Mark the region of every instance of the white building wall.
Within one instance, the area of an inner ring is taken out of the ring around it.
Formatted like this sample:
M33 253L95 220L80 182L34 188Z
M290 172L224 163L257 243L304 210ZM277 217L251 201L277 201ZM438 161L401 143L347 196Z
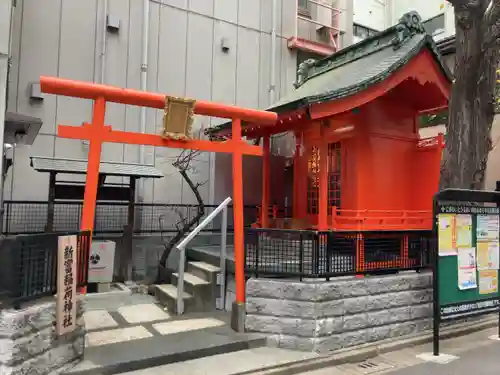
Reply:
M376 30L382 30L397 23L400 17L405 13L411 11L417 11L421 16L424 21L444 13L445 24L444 31L435 37L436 41L455 34L453 7L446 0L354 0L354 23Z
M103 21L102 0L18 0L14 23L12 46L12 66L9 89L9 110L39 117L43 120L43 126L33 146L16 149L14 163L8 174L5 189L5 200L47 200L49 175L36 172L29 166L29 156L49 156L86 159L87 146L80 141L56 138L56 124L78 125L91 119L92 101L47 95L42 103L31 102L28 93L30 83L38 80L42 74L86 81L98 81L103 59L105 63L105 84L139 89L140 75L142 2L138 0L109 0L109 14L120 19L120 30L116 33L107 32L107 46L104 60L100 55L103 38ZM296 52L287 49L286 39L295 33L296 7L294 0L278 0L276 57L276 66L271 67L272 0L150 0L148 91L153 91L256 108L266 108L269 104L271 68L276 71L276 99L293 88L296 68ZM191 192L184 187L179 175L171 165L179 150L158 148L146 150L145 163L154 165L165 173L165 179L145 181L145 202L195 203ZM120 130L139 131L139 108L110 103L107 107L106 123ZM139 162L138 146L115 144L104 144L102 161ZM196 160L197 180L212 180L203 187L202 194L206 201L212 196L215 183L211 177L210 166L215 164L213 154L205 153ZM146 128L149 133L157 132L162 120L162 112L148 108ZM219 119L197 118L196 127L219 123ZM226 39L230 47L228 54L221 50L221 38Z
M99 56L103 39L103 0L17 0L12 39L12 64L9 87L9 110L42 118L44 124L33 146L15 150L14 165L9 171L5 186L5 200L47 200L48 176L34 171L29 164L29 156L49 156L85 159L88 149L81 141L56 138L56 124L78 125L91 119L92 101L47 95L42 103L31 102L28 93L30 83L37 81L41 74L87 81L98 81L103 59L105 63L105 84L139 89L140 70L142 2L138 0L109 0L108 13L121 21L119 33L108 33L105 59ZM148 90L256 108L266 108L270 103L272 0L150 0ZM395 23L402 14L410 10L417 10L424 19L446 12L446 32L442 37L453 34L453 9L443 0L340 0L334 3L347 9L346 2L353 1L353 22L379 31ZM195 203L191 191L185 189L179 175L171 165L179 150L146 148L145 163L154 165L165 173L165 179L145 181L144 202ZM297 32L296 0L278 0L276 56L276 99L292 89L296 71L296 52L287 49L287 39ZM107 108L106 122L117 129L139 132L139 108L110 103ZM217 185L211 166L228 164L215 162L216 155L206 153L200 156L196 162L198 172L194 179L202 181L211 180L201 189L206 202L223 197L215 192ZM139 162L139 149L135 145L105 144L101 160L110 161ZM162 120L161 111L147 109L147 132L157 132ZM198 118L195 125L207 127L219 123L220 119ZM224 37L231 48L227 54L222 51L220 43Z
M382 30L386 28L386 18L385 14L386 10L386 5L384 1L376 0L353 0L354 12L353 19L354 23L376 30Z

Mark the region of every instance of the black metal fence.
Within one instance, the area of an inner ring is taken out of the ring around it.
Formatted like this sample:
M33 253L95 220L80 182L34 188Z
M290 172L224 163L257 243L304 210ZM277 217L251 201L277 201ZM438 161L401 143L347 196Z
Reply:
M135 212L134 233L159 233L162 228L164 232L177 232L175 225L182 217L189 221L197 215L198 205L182 204L165 204L137 203L133 205ZM9 235L45 233L47 229L49 203L45 201L4 201L4 207L3 234ZM111 233L123 233L124 228L127 224L129 203L103 202L97 202L94 234ZM54 220L52 229L54 232L75 231L79 230L83 206L82 202L67 201L54 203ZM249 226L257 220L257 207L248 205L244 207L244 215L245 225ZM220 231L221 220L218 216L204 231ZM228 226L231 231L233 218L232 206L229 206L228 219ZM218 206L214 205L206 205L205 216L209 214Z
M77 235L77 287L86 286L88 281L88 262L90 239L90 232L69 232L67 233L54 233L30 235L25 235L3 239L0 248L0 302L8 304L18 308L22 302L30 301L55 294L57 289L57 273L58 237L64 235Z
M335 232L326 232L248 228L245 233L245 263L246 273L256 276L262 276L312 278L326 278L351 275L419 269L430 266L431 232L365 232L361 233Z

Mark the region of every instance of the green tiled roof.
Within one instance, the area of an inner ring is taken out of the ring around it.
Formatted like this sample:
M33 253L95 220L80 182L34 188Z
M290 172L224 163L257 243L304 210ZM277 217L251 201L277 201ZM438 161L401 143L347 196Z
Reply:
M339 99L362 91L375 84L384 80L392 73L406 64L424 48L428 48L432 52L447 78L451 81L451 74L443 62L432 37L426 33L422 25L420 16L415 11L403 15L398 24L362 41L346 48L321 60L308 60L300 65L297 74L298 80L295 84L295 90L281 99L267 110L280 113L296 109L312 104ZM230 127L230 122L207 130L207 134L215 134L219 131Z

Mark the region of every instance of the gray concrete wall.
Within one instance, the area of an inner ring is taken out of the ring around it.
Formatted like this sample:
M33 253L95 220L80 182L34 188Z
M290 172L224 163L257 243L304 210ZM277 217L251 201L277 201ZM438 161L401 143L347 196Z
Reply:
M14 310L6 309L0 310L0 375L21 375L30 374L39 375L58 374L70 367L83 356L85 337L85 327L83 318L84 306L83 301L78 301L77 312L77 327L75 331L69 334L61 336L55 336L55 301L54 300L41 301L20 310Z
M431 273L420 273L410 272L392 276L368 277L363 279L341 278L328 282L322 281L308 282L262 279L251 279L247 282L246 329L251 332L268 334L270 343L279 347L306 351L327 352L339 349L401 336L409 335L431 328L432 304L432 282Z
M29 96L29 84L37 81L41 74L87 81L98 81L102 62L105 61L105 84L140 89L140 75L142 2L134 0L110 0L108 13L120 19L120 30L116 33L107 33L107 51L103 59L100 54L103 37L103 21L102 0L79 1L75 0L18 0L14 21L12 47L12 66L9 89L9 110L40 117L45 122L33 147L16 149L13 169L9 171L5 187L5 199L47 200L48 175L33 171L29 164L29 155L50 156L86 159L87 148L81 141L56 138L56 124L78 125L91 119L92 101L46 95L42 103L31 102ZM260 0L150 0L150 11L148 90L256 108L266 108L269 104L271 68L276 71L276 99L293 88L296 68L296 52L287 49L286 39L294 35L296 22L296 3L289 0L278 0L276 58L276 66L271 67L271 42L272 2ZM145 163L154 165L165 173L165 178L145 183L144 202L195 203L195 199L171 164L179 151L160 148L147 149ZM120 130L139 131L139 107L109 104L105 122ZM215 174L210 167L215 164L214 155L206 153L200 155L195 165L198 172L194 178L198 181L211 181L203 187L202 195L207 202L215 196ZM138 146L105 144L101 160L139 162ZM161 111L147 109L147 132L155 133L163 120ZM195 127L217 125L221 119L197 118ZM230 48L228 54L221 50L221 38L226 38ZM226 168L216 172L222 176L231 171Z

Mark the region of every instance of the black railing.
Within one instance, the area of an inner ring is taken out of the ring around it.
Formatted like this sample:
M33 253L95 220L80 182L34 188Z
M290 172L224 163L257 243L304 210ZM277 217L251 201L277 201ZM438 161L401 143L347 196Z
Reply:
M363 274L409 270L416 270L428 267L431 242L431 232L365 232L361 233L335 232L326 232L248 228L245 232L245 265L246 273L257 277L262 276L312 278L325 278Z
M76 283L77 287L86 286L88 281L88 262L90 238L90 232L71 232L66 233L54 233L30 235L25 235L3 239L0 248L0 302L19 308L20 303L34 300L55 294L57 289L57 272L58 240L60 235L77 235L77 255L76 260L77 278Z
M177 231L176 224L182 217L189 221L197 215L198 205L180 204L165 204L137 203L133 205L135 213L134 233L158 233L162 230L167 233ZM47 233L48 211L49 205L47 201L4 201L4 207L3 234L10 235ZM94 234L111 233L123 233L124 228L127 224L129 204L125 202L98 202L96 209ZM83 206L82 202L65 201L55 203L53 221L51 231L56 232L75 231L79 230ZM248 205L244 207L244 215L245 225L249 226L257 220L257 207ZM220 231L220 218L216 218L204 231ZM231 230L233 217L232 206L229 206L228 219L228 229ZM205 216L209 214L218 206L214 205L205 205Z

